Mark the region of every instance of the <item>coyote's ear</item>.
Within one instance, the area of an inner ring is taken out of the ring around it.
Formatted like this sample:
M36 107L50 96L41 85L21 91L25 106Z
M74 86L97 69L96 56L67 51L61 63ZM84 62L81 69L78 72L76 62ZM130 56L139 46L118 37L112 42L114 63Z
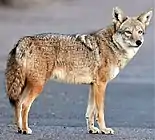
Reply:
M116 7L114 8L113 9L113 14L112 12L113 16L113 22L115 23L119 22L122 23L124 19L124 15L122 10L117 7Z
M149 11L141 14L137 19L143 23L147 26L149 25L151 19L153 14L152 10Z

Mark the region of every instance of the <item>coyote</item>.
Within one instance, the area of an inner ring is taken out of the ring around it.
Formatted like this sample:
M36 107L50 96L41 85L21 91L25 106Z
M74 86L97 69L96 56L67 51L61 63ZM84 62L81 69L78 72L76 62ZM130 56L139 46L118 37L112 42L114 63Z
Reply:
M144 40L143 36L152 16L152 10L143 13L136 17L131 17L125 16L122 10L117 7L113 8L113 23L106 28L87 34L70 34L72 35L62 34L46 33L30 36L26 36L20 39L10 52L8 58L5 72L6 80L6 92L15 112L15 116L18 132L24 134L31 134L32 130L28 126L28 116L31 105L38 95L41 93L46 82L53 79L63 82L78 84L90 84L90 90L87 109L85 117L86 117L87 127L88 133L93 133L114 134L114 130L106 127L104 116L104 102L107 83L116 77L119 73L136 54L142 45ZM98 128L94 126L94 121L97 120Z

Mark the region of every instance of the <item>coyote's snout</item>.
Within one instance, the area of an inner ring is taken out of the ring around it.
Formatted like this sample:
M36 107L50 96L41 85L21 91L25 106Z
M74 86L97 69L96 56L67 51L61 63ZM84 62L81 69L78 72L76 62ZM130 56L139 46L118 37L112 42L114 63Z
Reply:
M41 92L45 84L49 79L53 79L64 82L79 84L90 84L90 90L86 115L87 129L89 133L96 133L113 134L114 132L111 128L107 128L104 119L104 102L106 86L109 81L115 78L118 74L134 56L142 45L144 40L143 36L152 16L152 11L150 11L143 13L139 16L135 17L127 17L117 6L113 11L113 23L105 29L100 30L89 34L76 34L68 35L47 33L34 35L35 36L26 36L20 39L9 54L5 73L6 77L6 91L11 103L14 108L16 121L19 133L27 134L31 134L32 132L28 125L28 114L32 103ZM99 128L94 126L94 119L96 119Z

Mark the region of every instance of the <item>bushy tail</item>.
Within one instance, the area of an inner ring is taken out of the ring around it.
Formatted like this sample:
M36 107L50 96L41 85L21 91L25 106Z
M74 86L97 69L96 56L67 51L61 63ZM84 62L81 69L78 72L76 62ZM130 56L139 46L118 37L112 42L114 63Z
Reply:
M22 64L22 60L23 62L24 60L23 58L19 58L18 55L19 55L17 51L17 48L19 44L17 44L11 51L9 54L9 59L8 57L7 64L5 73L6 79L6 89L7 95L9 98L10 102L12 106L16 106L20 100L21 95L25 87L26 78L25 75L25 71Z

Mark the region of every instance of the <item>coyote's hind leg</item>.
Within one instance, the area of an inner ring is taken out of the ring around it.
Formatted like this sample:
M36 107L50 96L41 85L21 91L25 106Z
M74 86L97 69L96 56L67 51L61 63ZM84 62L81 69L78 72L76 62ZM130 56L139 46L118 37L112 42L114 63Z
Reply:
M29 93L24 100L22 106L22 126L23 134L31 134L32 132L32 131L28 126L28 116L30 109L31 106L33 102L41 92L43 88L43 86L41 85L34 85L32 86L31 84L30 88L30 92Z
M28 85L26 85L21 94L18 98L18 100L15 105L14 108L15 120L15 124L16 124L18 129L18 133L22 133L23 132L22 129L22 120L23 122L22 117L22 103L24 99L27 95L29 92L27 86Z
M22 133L22 105L23 104L19 103L17 104L16 104L14 109L15 113L15 121L17 122L15 122L17 126L18 130L18 133Z

